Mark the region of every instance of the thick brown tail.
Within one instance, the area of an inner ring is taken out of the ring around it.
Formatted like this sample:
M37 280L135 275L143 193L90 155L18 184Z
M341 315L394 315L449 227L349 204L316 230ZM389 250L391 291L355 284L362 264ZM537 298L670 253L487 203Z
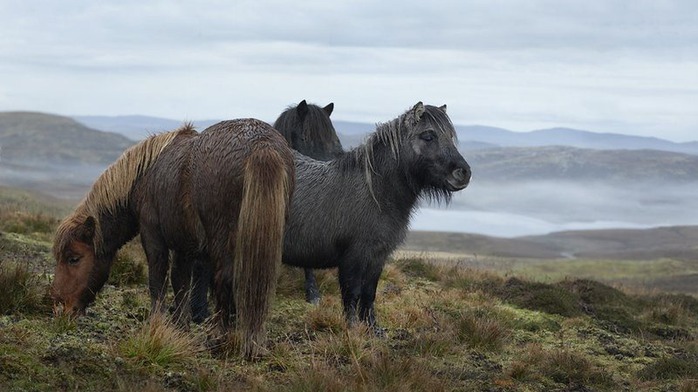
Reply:
M234 283L234 301L236 309L237 327L240 334L242 354L248 358L256 355L265 335L265 322L275 290L278 269L281 263L286 218L294 183L293 164L283 158L280 152L272 148L265 148L254 152L247 160L245 167L243 197L238 221L233 275Z

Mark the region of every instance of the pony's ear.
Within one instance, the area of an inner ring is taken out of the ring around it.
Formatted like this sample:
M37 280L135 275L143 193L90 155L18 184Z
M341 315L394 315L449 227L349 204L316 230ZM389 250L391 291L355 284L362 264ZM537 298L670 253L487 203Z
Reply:
M415 121L418 122L420 121L422 117L425 112L424 104L420 101L414 106L412 110L413 112Z
M447 105L445 104L441 106L440 108L445 114L447 111Z
M95 232L96 224L94 217L88 216L82 225L80 225L77 235L78 235L78 239L82 242L92 244Z
M332 114L334 108L334 104L333 103L329 103L328 105L323 108L326 113L327 113L328 117Z
M302 122L304 120L308 112L308 106L306 102L306 100L302 100L298 105L296 109L299 118Z

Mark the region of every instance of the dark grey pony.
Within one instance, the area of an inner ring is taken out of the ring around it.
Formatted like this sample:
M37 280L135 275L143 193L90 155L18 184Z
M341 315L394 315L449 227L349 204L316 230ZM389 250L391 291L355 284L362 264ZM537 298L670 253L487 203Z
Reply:
M294 152L296 171L296 187L291 206L291 216L287 222L282 260L287 265L309 268L338 268L345 317L350 325L360 320L379 331L374 312L374 303L377 284L387 258L405 238L411 215L420 200L425 199L449 202L452 193L464 189L469 183L471 176L470 167L456 148L456 133L444 107L426 106L420 102L397 118L385 124L379 124L364 144L329 162L321 162Z
M322 161L327 161L339 157L344 151L330 118L335 104L330 103L323 108L313 104L308 105L304 99L296 107L290 107L281 114L274 123L273 127L283 135L293 149L311 158ZM304 268L306 301L317 305L320 300L320 294L315 275L311 268Z
M339 157L343 152L342 146L330 118L334 107L333 103L320 107L302 100L298 105L287 108L276 120L273 127L282 134L292 148L307 156L320 161L325 161ZM197 323L201 322L209 316L207 300L208 287L213 277L207 263L197 262L194 268L194 277L191 300L192 318ZM314 304L319 303L320 295L315 276L311 268L305 268L305 293L307 301Z

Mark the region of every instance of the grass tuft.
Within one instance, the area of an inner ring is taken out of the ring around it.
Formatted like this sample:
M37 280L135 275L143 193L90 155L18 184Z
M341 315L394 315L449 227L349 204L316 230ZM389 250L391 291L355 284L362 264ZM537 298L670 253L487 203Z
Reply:
M681 379L698 379L698 360L695 356L686 358L682 358L675 356L660 359L648 365L638 372L638 377L643 380L658 380Z
M49 308L45 299L47 287L37 275L36 275L25 266L9 263L0 264L0 314L48 313Z
M338 333L346 328L346 324L344 318L341 306L336 298L324 296L318 305L313 307L306 313L305 320L310 329L318 332L323 331Z
M137 363L144 365L150 364L164 366L189 359L195 356L200 349L194 338L189 332L179 329L164 316L160 315L153 315L140 330L123 342L120 347L122 355L133 360Z
M531 344L526 347L521 358L512 362L507 372L508 376L519 381L523 381L539 379L543 380L548 379L557 383L582 387L590 385L607 389L614 385L612 375L602 367L595 364L583 354L564 349L545 350L538 344Z
M418 258L404 258L396 261L396 265L402 270L405 275L412 277L424 278L430 281L439 281L443 275L437 266L422 259Z
M478 314L471 312L465 312L455 320L455 331L458 342L467 344L469 347L482 349L490 351L500 351L511 335L510 330L502 323L490 314Z
M582 313L579 307L579 298L568 290L554 285L537 282L531 282L516 278L511 278L501 287L499 295L505 300L526 309L535 310L567 317L572 317L581 315Z

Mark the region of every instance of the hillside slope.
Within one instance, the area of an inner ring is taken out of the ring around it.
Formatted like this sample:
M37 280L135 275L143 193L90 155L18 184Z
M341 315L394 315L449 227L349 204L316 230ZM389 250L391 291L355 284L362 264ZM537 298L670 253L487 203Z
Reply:
M612 181L625 180L638 182L659 180L667 182L677 182L681 183L698 181L698 156L694 155L654 150L597 150L558 146L547 147L522 147L494 148L470 151L466 154L466 158L473 168L474 173L478 179L489 181L509 180L579 180Z
M473 254L501 257L551 259L576 257L590 259L650 260L665 257L687 260L698 260L698 226L674 226L645 229L618 229L567 231L557 232L544 235L503 238L475 234L415 231L409 232L404 248L413 251L451 252L457 254Z
M638 136L612 133L604 133L566 128L555 128L536 130L525 132L513 132L505 129L476 125L469 126L457 126L460 140L465 142L472 141L487 143L503 147L536 147L562 145L580 148L611 150L629 149L634 150L647 149L694 154L698 154L698 143L694 142L679 143L655 137Z
M52 166L58 164L86 164L93 165L97 164L106 165L115 160L124 150L134 143L122 135L94 130L83 125L70 118L48 114L32 112L1 112L0 117L0 158L2 162L34 166Z

